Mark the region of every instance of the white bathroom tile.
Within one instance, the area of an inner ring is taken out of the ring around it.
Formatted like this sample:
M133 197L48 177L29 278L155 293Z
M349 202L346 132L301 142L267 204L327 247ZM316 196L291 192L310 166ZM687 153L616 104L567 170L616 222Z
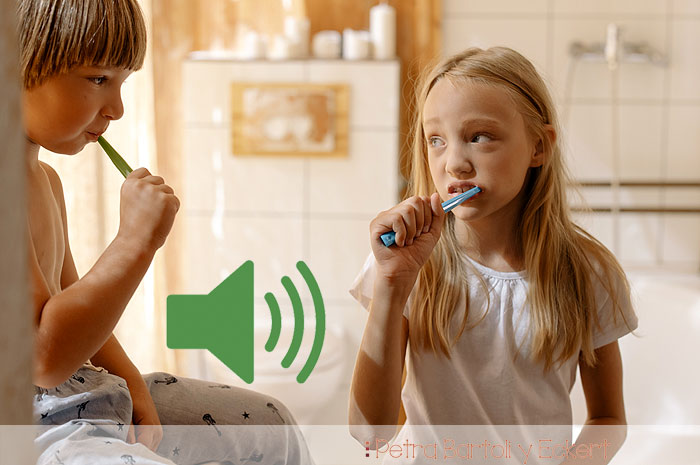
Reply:
M673 10L673 14L679 16L696 15L700 15L700 0L672 0Z
M680 187L676 188L668 188L664 190L664 206L671 208L700 208L700 188L691 188L693 187L683 188Z
M231 83L236 82L286 82L295 83L302 82L304 75L304 63L299 61L280 62L258 61L247 62L241 61L189 61L183 63L183 116L185 125L198 124L223 125L231 121Z
M375 214L380 211L398 203L398 141L395 131L364 131L356 130L351 135L349 143L349 156L344 158L314 158L309 161L309 207L311 214L322 213Z
M183 206L185 210L240 212L300 212L303 207L304 157L256 156L234 156L231 152L230 130L226 128L203 128L186 128L184 132L183 179L184 192L182 196Z
M620 216L620 252L618 257L624 265L633 266L651 266L655 264L657 258L659 225L660 215L652 214L635 214L625 213Z
M318 83L344 83L349 85L350 103L349 113L351 128L398 128L400 84L399 78L400 64L396 61L357 62L312 60L308 62L308 70L309 82Z
M664 225L663 232L663 259L665 263L671 264L675 263L680 264L695 264L696 268L700 265L700 228L700 215L696 214L669 214L664 216L663 221Z
M700 130L700 106L677 106L671 105L669 111L668 160L667 175L669 179L682 180L692 180L696 181L700 179Z
M567 150L567 163L575 179L589 181L593 180L608 181L613 175L611 116L610 108L606 105L594 105L574 104L571 108L570 121L568 125L568 129L565 134Z
M580 19L576 20L562 19L555 19L553 27L552 84L556 95L564 99L572 99L610 98L611 92L611 74L606 64L602 59L593 61L588 60L574 59L570 53L571 44L579 42L584 46L602 45L605 41L606 35L607 21L600 19Z
M548 9L548 0L530 0L526 2L519 0L494 0L486 2L479 0L446 0L443 5L443 14L446 19L456 14L502 14L511 16L518 14L526 15L530 16L535 15L543 15L547 13Z
M648 106L644 105L621 105L618 112L620 161L620 177L624 180L652 180L658 178L661 166L663 118L663 108L659 105Z
M670 59L670 73L671 78L670 95L672 99L700 99L700 86L698 86L698 76L700 72L700 55L697 49L697 45L700 41L700 19L691 20L675 19L672 22L672 53Z
M327 219L322 217L309 220L310 257L308 263L313 270L324 298L353 304L355 301L349 293L351 286L370 252L369 224L373 217L369 215L363 219Z
M543 71L547 69L547 21L543 19L520 19L516 18L498 19L487 19L445 18L443 25L443 53L447 56L457 53L469 47L488 48L494 46L505 46L513 48L529 59L539 70Z
M606 39L607 19L580 19L576 20L558 19L554 21L553 67L553 76L556 96L561 97L579 99L612 98L612 74L602 56L598 60L580 59L574 62L570 52L571 43L580 42L585 46L602 45ZM663 90L666 67L644 63L625 62L623 55L617 69L618 99L629 99L660 100L663 96ZM617 21L621 29L621 39L623 43L647 43L662 54L667 56L666 43L666 22L660 19L654 20L625 19Z
M552 2L554 14L581 14L610 15L615 14L619 15L623 14L642 15L661 15L665 14L667 7L667 0L590 0L586 1L572 0L556 0Z
M619 187L618 199L620 207L635 208L660 208L663 202L662 189L660 188L638 187Z
M569 199L572 206L576 207L591 208L608 208L612 203L613 196L609 187L579 187L578 192L581 197L578 197L575 192L569 192Z
M614 222L611 214L602 212L584 213L574 212L573 217L574 221L581 226L581 227L600 241L610 250L614 252L614 237L615 233Z
M623 61L618 68L618 86L619 98L626 99L659 100L663 98L665 77L668 72L668 66L647 62L641 62ZM667 30L668 22L664 19L656 19L652 20L627 20L619 22L621 28L620 37L623 44L648 44L650 48L668 60L669 54L667 39Z
M259 300L267 292L271 292L279 298L286 293L280 281L283 276L296 273L295 264L302 256L302 219L291 219L228 217L219 218L206 215L200 216L187 216L183 218L185 230L185 245L183 269L183 281L187 283L188 293L208 293L247 260L254 261L254 296Z

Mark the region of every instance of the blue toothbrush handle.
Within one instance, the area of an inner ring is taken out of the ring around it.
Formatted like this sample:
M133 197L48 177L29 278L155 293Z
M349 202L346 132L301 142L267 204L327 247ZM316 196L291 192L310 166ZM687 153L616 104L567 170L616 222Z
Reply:
M381 235L380 237L385 246L388 247L394 244L395 244L395 238L396 234L394 231L390 231Z
M447 213L465 201L482 191L481 187L476 186L461 194L446 201L441 204L444 211ZM380 237L384 245L388 247L395 244L395 237L396 233L394 231L390 231L383 234Z

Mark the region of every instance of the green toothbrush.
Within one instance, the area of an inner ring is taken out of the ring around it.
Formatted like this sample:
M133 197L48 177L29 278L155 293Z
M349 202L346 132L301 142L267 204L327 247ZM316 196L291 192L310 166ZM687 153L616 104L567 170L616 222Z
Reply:
M102 148L111 160L115 166L125 178L133 171L126 161L119 155L119 153L101 136L98 137L98 142Z

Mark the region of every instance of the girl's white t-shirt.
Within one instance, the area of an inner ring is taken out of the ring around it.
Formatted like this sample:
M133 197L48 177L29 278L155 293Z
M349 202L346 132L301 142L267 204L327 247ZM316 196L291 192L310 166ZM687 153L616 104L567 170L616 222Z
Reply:
M451 358L411 345L410 326L406 360L407 378L401 395L408 425L572 425L572 414L570 395L576 376L579 357L575 356L547 372L543 372L543 364L531 360L529 349L529 308L526 301L528 282L525 272L499 272L484 266L464 255L471 267L467 265L470 302L469 325L484 317L474 328L465 330L451 352ZM610 343L637 328L637 321L628 295L619 292L619 301L627 322L620 318L613 322L613 308L607 291L599 282L596 287L596 301L601 330L596 329L593 340L595 349ZM376 261L371 253L350 292L365 308L369 308L376 276ZM452 328L459 328L464 314L465 301L463 296L454 312ZM481 274L490 291L490 307L485 316L486 300L482 286L475 272ZM409 304L404 308L404 317L409 318ZM623 289L621 283L612 283L615 289Z

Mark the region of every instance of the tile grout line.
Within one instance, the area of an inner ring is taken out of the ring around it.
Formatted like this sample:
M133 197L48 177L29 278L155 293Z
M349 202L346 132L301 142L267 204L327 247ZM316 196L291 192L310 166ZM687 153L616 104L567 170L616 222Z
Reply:
M670 101L671 69L671 58L673 45L672 22L673 0L668 0L666 7L666 34L665 38L666 42L666 55L669 63L664 71L663 79L662 102L662 112L660 150L660 162L659 171L662 182L668 178L669 136ZM665 228L666 220L663 215L659 215L657 225L656 262L658 266L664 264L664 248ZM665 191L662 190L659 194L659 200L662 205L666 205L667 196Z
M546 18L547 22L547 66L549 75L552 76L554 75L554 20L553 12L554 6L554 0L548 0L547 7L547 14Z
M310 259L310 181L310 161L309 157L305 157L303 161L303 172L302 219L302 255L301 259L308 263ZM307 63L303 68L303 77L306 82L310 82L310 71L309 66Z

